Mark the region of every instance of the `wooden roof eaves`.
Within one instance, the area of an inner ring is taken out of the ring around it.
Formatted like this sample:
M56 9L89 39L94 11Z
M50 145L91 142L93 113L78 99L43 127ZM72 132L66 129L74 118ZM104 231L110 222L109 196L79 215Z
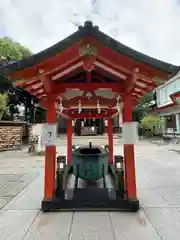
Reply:
M151 66L162 71L172 75L176 74L180 70L180 66L176 66L156 59L149 56L141 53L129 47L128 47L112 38L107 35L99 30L97 26L93 26L91 22L87 21L84 26L80 26L78 30L74 33L63 40L48 48L44 50L25 59L0 67L0 76L9 75L17 71L23 70L23 69L35 66L36 65L51 57L56 56L57 54L70 47L84 37L91 37L97 39L100 43L106 47L111 49L122 55L130 57L137 61Z

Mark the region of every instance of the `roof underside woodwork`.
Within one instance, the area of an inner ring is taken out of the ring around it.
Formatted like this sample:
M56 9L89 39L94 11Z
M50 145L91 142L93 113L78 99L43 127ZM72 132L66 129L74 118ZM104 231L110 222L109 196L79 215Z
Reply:
M20 86L28 91L33 95L42 103L46 101L50 94L56 97L58 103L62 99L64 110L68 116L75 117L76 112L68 112L68 111L76 111L80 100L83 109L90 109L97 108L98 101L102 109L101 114L107 115L107 109L114 111L117 95L121 100L126 94L130 94L135 104L140 100L142 96L167 79L171 75L176 73L179 69L178 67L149 57L133 50L119 43L103 33L99 31L97 27L93 27L91 22L86 22L84 27L80 27L78 31L73 34L66 39L58 43L52 47L29 58L0 68L0 75L5 74L16 81L16 85ZM111 112L112 116L115 113Z

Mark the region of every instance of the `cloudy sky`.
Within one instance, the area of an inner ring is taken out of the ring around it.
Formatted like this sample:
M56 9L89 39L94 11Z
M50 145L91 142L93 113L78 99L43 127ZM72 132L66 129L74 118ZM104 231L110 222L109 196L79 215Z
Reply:
M99 25L100 29L114 38L131 47L142 52L162 60L179 65L180 65L180 0L95 0L33 0L29 1L25 0L2 0L0 3L0 36L8 36L21 43L35 53L40 51L52 45L77 30L77 26L84 23L85 20L92 20L94 24Z

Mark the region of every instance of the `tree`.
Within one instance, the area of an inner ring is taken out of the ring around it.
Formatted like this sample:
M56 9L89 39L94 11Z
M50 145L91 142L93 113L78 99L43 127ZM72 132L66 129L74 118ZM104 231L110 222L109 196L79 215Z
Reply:
M8 99L9 99L7 103L9 108L9 112L10 113L6 112L2 115L5 120L13 120L13 118L14 114L18 114L19 112L18 105L22 104L22 102L25 106L25 120L27 121L31 121L31 123L34 119L34 105L37 100L29 93L23 89L17 87L13 85L13 83L5 76L4 76L0 78L0 93L7 93L8 95ZM0 38L0 64L2 65L6 64L23 59L33 54L27 49L20 44L7 37L2 37L4 38Z
M151 91L149 92L141 98L140 102L135 108L133 112L133 120L136 121L140 122L144 116L152 110L152 106L156 104L153 102L155 97L154 95L155 95L153 91Z
M0 120L1 120L4 114L7 113L8 113L8 108L9 110L8 105L8 94L6 93L0 93Z
M137 106L141 107L145 107L149 106L154 99L154 95L153 91L151 91L149 92L141 98L140 104Z
M10 38L6 37L2 37L1 39L0 37L0 56L5 58L9 61L16 61L21 60L32 55L31 51L24 47L19 43L14 41Z
M162 129L164 124L164 119L159 119L159 117L154 115L149 115L151 116L145 116L141 121L140 127L143 131L146 136L151 136L158 135L162 133Z

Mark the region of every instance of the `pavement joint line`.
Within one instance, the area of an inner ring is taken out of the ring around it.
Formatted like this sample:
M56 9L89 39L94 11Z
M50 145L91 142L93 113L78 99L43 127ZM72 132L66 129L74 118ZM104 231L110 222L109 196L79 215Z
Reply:
M115 240L117 240L114 228L112 220L110 213L109 211L108 214L109 218L112 231L112 232L114 239Z
M160 238L162 240L164 239L160 234L153 223L152 222L147 213L145 213L147 212L143 210L144 213L147 218L155 231Z
M11 200L12 202L14 198L15 198L23 192L21 191L24 191L26 189L25 193L26 192L28 191L28 186L30 185L35 181L37 181L35 180L43 174L40 174L42 173L38 174L39 175L35 177L35 179L30 182L26 183L28 184L23 187L23 189L17 194L12 196L15 196L5 205L4 205L2 209L4 209L7 205L11 203Z
M27 229L26 233L24 235L21 239L21 240L25 239L26 235L30 232L29 231L33 225L36 220L38 216L41 212L42 211L39 211L34 218L32 222Z
M73 211L71 220L68 234L68 240L71 240L72 236L71 234L72 230L72 228L74 221L75 216L75 212Z

